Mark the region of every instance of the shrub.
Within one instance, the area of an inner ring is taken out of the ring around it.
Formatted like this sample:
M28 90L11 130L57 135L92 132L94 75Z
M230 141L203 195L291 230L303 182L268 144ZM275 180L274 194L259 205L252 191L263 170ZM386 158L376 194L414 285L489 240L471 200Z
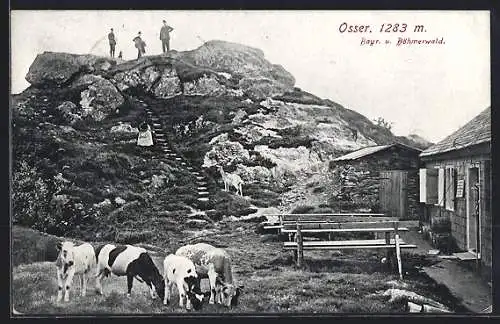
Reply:
M291 214L303 214L308 213L315 209L315 207L313 206L301 205L296 207L292 210Z
M57 257L58 253L56 246L62 239L54 236L41 233L34 230L14 225L11 232L12 240L12 265L16 266L20 264L27 264L35 262L48 261L55 261Z
M150 239L154 236L152 231L141 231L137 232L129 231L121 231L116 234L116 239L115 237L116 242L123 244L133 244L137 243L144 242Z
M46 220L48 213L46 202L50 200L51 196L46 181L43 180L35 168L30 166L23 160L13 172L12 189L13 219L14 224L31 227L41 230L45 230Z

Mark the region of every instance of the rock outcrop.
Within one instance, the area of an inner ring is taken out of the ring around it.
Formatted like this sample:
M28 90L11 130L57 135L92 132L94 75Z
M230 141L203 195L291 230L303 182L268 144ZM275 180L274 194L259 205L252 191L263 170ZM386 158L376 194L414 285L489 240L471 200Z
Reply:
M81 99L80 104L82 108L82 117L88 116L92 117L95 121L101 121L108 116L116 111L124 102L124 98L114 85L108 80L100 76L90 75L85 75L74 82L74 87L83 85L87 88L81 92Z
M64 53L44 52L36 57L29 69L26 79L29 83L35 86L60 86L71 80L77 74L81 72L92 72L99 73L109 70L112 66L116 65L116 61L106 58L90 55L81 55Z

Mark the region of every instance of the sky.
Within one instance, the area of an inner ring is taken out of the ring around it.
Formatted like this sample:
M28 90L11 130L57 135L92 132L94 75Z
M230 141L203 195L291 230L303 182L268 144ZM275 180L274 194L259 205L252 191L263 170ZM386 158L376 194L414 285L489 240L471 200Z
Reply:
M61 10L27 11L11 11L11 93L19 93L28 86L25 76L36 55L45 51L106 55L109 50L106 36L110 28L114 28L117 41L116 53L123 51L124 59L135 59L137 54L132 39L140 30L147 45L145 55L161 53L160 29L164 20L175 29L171 34L171 48L180 51L195 49L208 40L224 40L260 48L271 63L281 65L295 77L297 87L323 98L331 100L360 113L372 120L381 117L393 123L393 132L397 135L416 133L433 142L438 142L459 128L490 105L490 24L488 11L251 11L160 11L126 10L65 11ZM396 46L399 37L420 40L444 39L444 44ZM348 32L350 26L369 26L368 32ZM372 46L360 44L363 38L381 42ZM397 31L385 32L389 23Z

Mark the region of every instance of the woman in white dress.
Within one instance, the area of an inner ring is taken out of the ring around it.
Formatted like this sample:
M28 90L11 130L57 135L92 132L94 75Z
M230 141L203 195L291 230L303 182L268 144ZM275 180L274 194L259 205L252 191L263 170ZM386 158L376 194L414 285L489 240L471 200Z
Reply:
M153 144L152 134L150 126L145 122L142 122L139 126L139 132L137 141L137 145L140 146L152 146Z

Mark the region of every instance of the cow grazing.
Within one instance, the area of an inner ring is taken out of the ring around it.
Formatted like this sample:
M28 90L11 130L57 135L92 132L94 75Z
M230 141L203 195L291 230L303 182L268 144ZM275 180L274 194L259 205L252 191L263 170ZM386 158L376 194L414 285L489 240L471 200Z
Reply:
M168 304L170 300L170 295L173 284L176 284L179 296L179 306L184 308L184 300L186 300L186 309L191 309L192 305L196 311L201 308L204 295L202 293L200 287L200 278L198 278L195 267L192 261L185 257L172 254L169 254L164 260L164 266L165 292L164 305Z
M64 301L69 302L69 296L73 278L76 274L79 278L81 291L81 296L86 296L86 287L88 278L86 278L86 274L96 266L96 261L94 248L90 244L86 243L76 246L71 242L65 241L57 243L57 248L59 252L56 262L57 271L58 289L57 302L61 301L64 294Z
M210 298L209 303L214 305L214 302L221 303L227 307L236 306L243 286L234 284L230 258L227 252L221 249L205 243L198 243L191 245L186 245L180 248L176 251L176 255L184 256L190 259L195 265L197 273L200 278L208 278L210 286Z
M120 245L116 246L111 244L106 244L97 251L98 259L97 263L96 282L96 290L102 295L102 290L101 279L108 276L111 273L118 276L127 276L127 296L131 297L131 291L134 278L141 282L145 282L150 289L151 297L155 300L155 290L161 300L164 298L165 284L161 275L158 269L151 258L146 249L129 245Z

